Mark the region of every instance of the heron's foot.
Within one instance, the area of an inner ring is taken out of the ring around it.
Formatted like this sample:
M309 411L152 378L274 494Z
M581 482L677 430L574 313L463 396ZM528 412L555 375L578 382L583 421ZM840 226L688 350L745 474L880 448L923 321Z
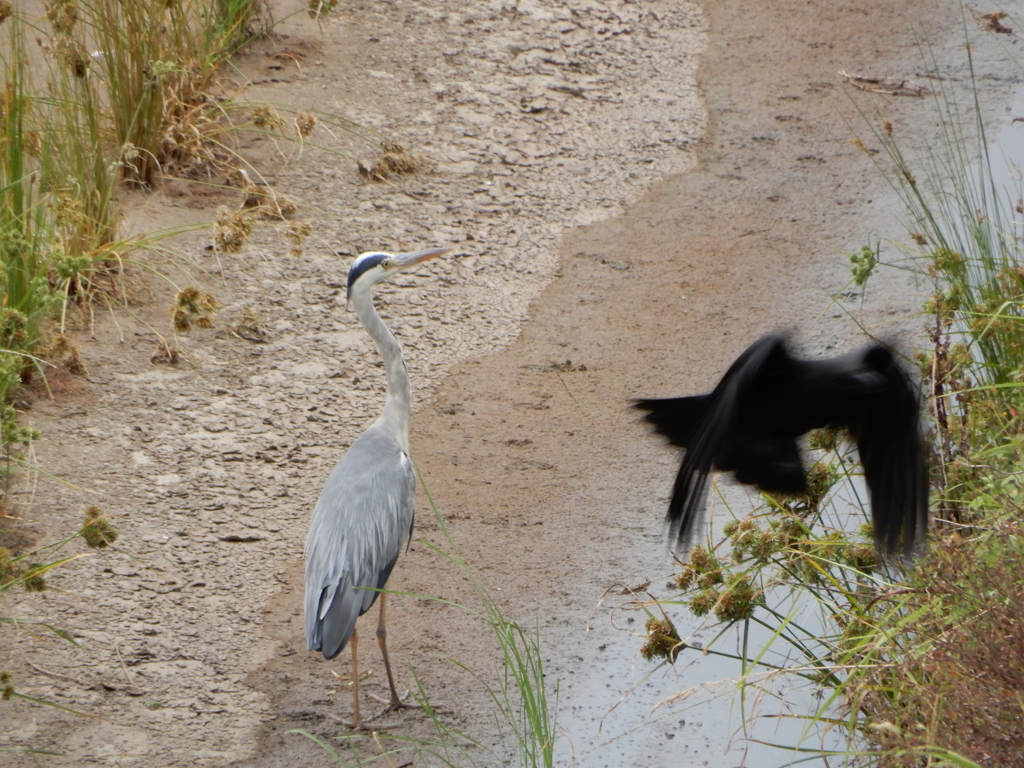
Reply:
M392 706L390 702L380 711L376 714L368 718L363 721L363 730L372 730L366 725L375 721L387 714L396 710L406 708L419 708L418 704L411 704L400 701L399 706ZM393 728L401 727L402 723L392 723L372 727L373 730ZM381 698L377 700L383 701Z
M401 727L401 723L373 725L374 722L391 710L388 708L368 718L361 719L358 723L337 718L344 726L350 730L359 732L383 730Z
M388 706L381 714L391 711L395 711L407 708L422 708L422 705L408 700L412 692L407 690L403 696L399 697L393 693L390 699L386 699L372 694L368 694L369 697Z

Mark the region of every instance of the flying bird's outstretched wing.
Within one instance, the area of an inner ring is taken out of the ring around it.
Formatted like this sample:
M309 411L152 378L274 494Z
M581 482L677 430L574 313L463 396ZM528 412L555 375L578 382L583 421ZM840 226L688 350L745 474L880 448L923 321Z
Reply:
M648 411L645 419L674 444L685 449L669 506L670 542L678 549L688 549L703 516L707 492L707 478L712 469L735 472L736 479L766 491L797 493L806 490L806 474L796 439L808 431L827 426L848 427L857 441L871 496L876 548L885 554L912 554L926 535L928 508L928 479L918 419L918 397L911 380L886 348L876 344L857 352L825 360L797 360L788 355L782 337L768 336L752 344L732 365L712 393L693 397L636 401L635 407Z
M679 550L688 548L703 516L707 492L707 479L712 469L733 470L742 467L747 472L749 461L743 447L736 443L741 431L744 406L765 376L771 379L778 368L785 366L785 353L780 337L765 337L749 347L730 367L714 391L708 395L660 400L638 400L634 406L650 412L644 418L674 444L687 449L675 481L667 516L670 526L670 540Z
M887 362L876 357L876 367L886 380L884 391L863 409L859 424L848 425L856 440L870 495L876 549L890 556L901 550L905 556L912 556L923 542L927 532L928 504L928 476L919 422L919 403L916 389L907 375L890 355Z

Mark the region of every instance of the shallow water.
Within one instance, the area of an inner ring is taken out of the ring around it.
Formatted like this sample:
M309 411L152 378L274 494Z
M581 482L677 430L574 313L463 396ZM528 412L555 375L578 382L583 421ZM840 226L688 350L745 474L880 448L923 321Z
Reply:
M648 663L639 654L645 613L628 609L627 597L615 595L609 597L592 618L586 647L605 646L599 658L562 676L558 723L567 743L559 744L560 764L569 765L574 755L578 765L614 768L621 766L677 767L685 759L689 764L723 768L742 764L763 766L789 764L794 757L792 745L819 746L822 737L806 731L802 722L786 715L814 709L816 692L790 674L770 680L767 674L754 677L764 682L764 689L781 698L759 697L749 688L744 702L736 693L741 668L739 660L685 649L674 665ZM715 540L721 538L721 528L730 518L723 505L742 513L757 501L741 487L727 481L720 483L721 496L716 505L720 511L714 520ZM709 645L723 626L700 629L704 623L680 607L666 607L683 640ZM665 552L664 537L661 531L628 544L635 550L625 556L650 560L652 550ZM712 646L717 652L740 654L743 640L739 624ZM770 642L770 631L752 624L747 639L749 656ZM817 611L810 605L792 610L804 626L817 626ZM777 656L791 650L783 643L776 643L765 659L780 665L787 663ZM665 588L666 577L648 589L662 597L674 594ZM781 613L791 611L787 597L773 596L774 605ZM757 744L754 740L790 746L786 749ZM671 572L666 556L666 574Z
M765 689L781 698L764 697L758 702L748 690L745 702L736 694L740 663L736 660L684 651L674 666L649 664L639 656L645 614L613 607L629 598L613 596L592 616L586 646L604 648L598 658L583 662L584 651L557 672L562 682L557 718L563 738L557 750L559 764L616 768L641 765L655 767L689 765L728 768L735 766L822 766L826 762L755 741L810 748L843 748L839 738L807 730L795 716L818 708L820 692L788 675L767 683ZM1024 89L1018 86L1011 100L991 118L989 134L992 183L1008 216L1024 192L1021 169L1024 162L1024 122L1012 122L1013 117L1024 117ZM650 531L640 539L623 542L623 560L649 561L653 552L666 553L662 531ZM683 638L708 643L721 628L699 630L701 623L680 607L670 614ZM862 521L856 498L867 499L863 483L859 480L840 492L839 510L854 527ZM724 500L733 510L751 509L751 499L735 484L721 483ZM810 604L793 608L801 623L812 629L822 624L816 608ZM715 645L716 650L739 653L742 640L737 627ZM673 569L666 554L661 583L655 578L650 590L662 598L668 594L664 584ZM749 649L759 649L769 640L769 631L755 627L747 640ZM1024 3L1014 2L1008 9L1015 18L1024 18ZM554 658L574 658L573 649L551 648ZM727 517L720 516L715 525L719 532ZM778 643L775 650L784 654L787 649ZM1007 35L1007 49L1018 50L1010 41ZM667 701L687 691L688 697ZM1014 227L1021 227L1018 213Z

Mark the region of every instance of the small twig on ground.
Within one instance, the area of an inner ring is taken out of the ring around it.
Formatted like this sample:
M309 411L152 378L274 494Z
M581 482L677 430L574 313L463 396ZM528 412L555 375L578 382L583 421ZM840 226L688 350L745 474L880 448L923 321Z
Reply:
M906 79L900 79L889 77L879 77L865 76L847 73L841 69L838 74L845 79L848 83L861 90L888 95L922 97L930 93L928 88Z

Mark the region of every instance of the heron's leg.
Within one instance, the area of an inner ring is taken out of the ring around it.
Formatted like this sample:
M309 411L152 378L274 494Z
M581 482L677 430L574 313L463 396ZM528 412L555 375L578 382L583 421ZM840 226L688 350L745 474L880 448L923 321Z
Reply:
M389 710L404 708L418 708L419 705L406 702L398 695L390 665L386 644L386 605L387 593L381 593L379 619L377 629L377 637L384 661L390 688L390 699ZM407 691L406 696L410 695Z
M379 619L376 634L383 658L390 688L390 694L391 698L390 705L392 709L402 708L403 704L397 693L389 660L386 644L386 607L387 593L381 593L380 598L380 604Z
M352 657L353 709L352 726L353 730L359 730L363 727L359 705L359 676L357 650L358 642L358 633L354 628L350 641Z

